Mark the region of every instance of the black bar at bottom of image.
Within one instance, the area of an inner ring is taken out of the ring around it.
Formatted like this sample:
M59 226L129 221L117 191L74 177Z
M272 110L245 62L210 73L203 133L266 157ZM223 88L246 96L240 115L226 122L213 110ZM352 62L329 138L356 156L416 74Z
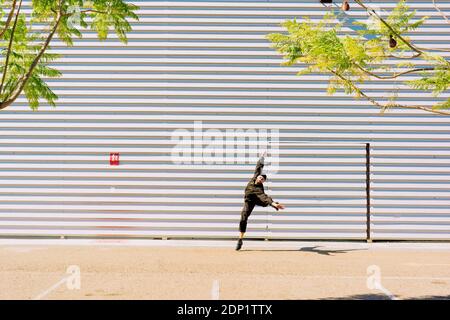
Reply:
M430 310L434 312L445 311L450 307L450 300L404 300L400 301L384 300L219 300L83 300L48 300L40 301L4 300L0 302L0 307L3 312L11 312L15 318L26 313L34 317L40 315L46 318L58 317L58 319L69 317L73 319L80 318L90 318L94 315L98 315L102 319L110 318L125 319L132 319L136 318L143 319L287 319L308 318L313 315L315 319L324 316L344 316L348 318L363 319L357 309L361 308L365 313L369 312L371 317L375 316L386 317L392 313L400 311L404 316L408 313L417 316Z

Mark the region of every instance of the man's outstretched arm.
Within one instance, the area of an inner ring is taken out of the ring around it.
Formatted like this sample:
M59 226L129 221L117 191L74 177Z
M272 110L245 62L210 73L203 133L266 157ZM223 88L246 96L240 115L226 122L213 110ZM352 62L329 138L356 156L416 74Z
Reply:
M270 205L278 211L279 209L283 209L285 208L284 205L274 201L271 197L266 194L262 192L258 192L256 195L259 200L266 206Z

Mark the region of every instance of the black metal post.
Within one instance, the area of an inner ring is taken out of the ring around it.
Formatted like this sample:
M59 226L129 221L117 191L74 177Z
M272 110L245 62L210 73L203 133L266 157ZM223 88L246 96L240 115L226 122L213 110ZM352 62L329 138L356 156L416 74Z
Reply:
M366 143L366 223L367 223L366 227L366 231L367 233L366 238L367 242L371 242L371 227L370 229L371 223L370 201L370 170L370 143Z

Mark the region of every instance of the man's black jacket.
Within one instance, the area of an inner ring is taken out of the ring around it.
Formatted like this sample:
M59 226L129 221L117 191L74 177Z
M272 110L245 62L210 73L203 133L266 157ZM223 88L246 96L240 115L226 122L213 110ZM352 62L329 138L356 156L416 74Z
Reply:
M255 182L256 178L260 175L264 166L264 157L262 157L258 160L253 177L249 181L245 190L245 201L255 202L259 205L265 207L272 204L273 200L271 197L265 194L263 184L256 184Z

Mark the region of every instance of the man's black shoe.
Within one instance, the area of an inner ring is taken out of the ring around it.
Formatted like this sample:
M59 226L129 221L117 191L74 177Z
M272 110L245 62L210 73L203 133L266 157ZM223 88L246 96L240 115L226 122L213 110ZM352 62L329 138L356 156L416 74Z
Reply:
M236 247L236 251L240 250L242 248L243 240L241 239L239 239Z

